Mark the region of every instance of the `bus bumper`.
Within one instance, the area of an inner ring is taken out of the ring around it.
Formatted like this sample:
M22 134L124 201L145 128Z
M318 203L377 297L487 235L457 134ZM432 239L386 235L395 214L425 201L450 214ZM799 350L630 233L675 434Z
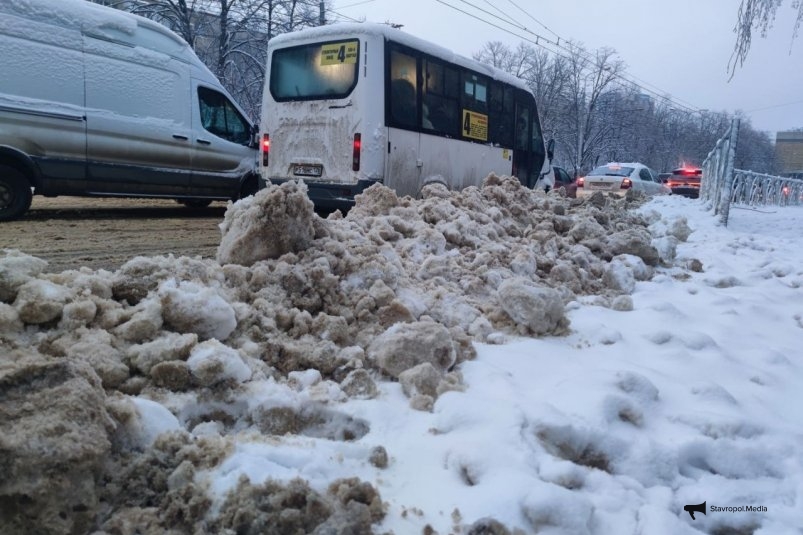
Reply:
M382 184L382 180L358 180L356 184L339 184L304 181L308 189L308 196L315 206L316 209L338 209L347 210L355 204L355 196L359 194L372 185L378 183ZM271 178L271 184L279 185L293 180L287 179ZM266 180L260 176L259 183L259 188L262 189L267 186Z

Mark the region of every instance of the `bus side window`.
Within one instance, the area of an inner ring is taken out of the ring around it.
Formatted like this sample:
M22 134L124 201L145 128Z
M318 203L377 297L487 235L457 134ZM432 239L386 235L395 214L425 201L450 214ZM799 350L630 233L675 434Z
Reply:
M530 144L529 128L530 122L530 109L526 106L519 105L517 107L515 136L515 149L528 151L531 149Z
M391 86L390 97L390 111L392 122L399 126L413 129L417 128L417 79L416 58L393 50L391 54L390 82Z
M513 148L513 93L512 89L497 82L492 82L489 89L489 128L491 137L490 141L502 147Z
M456 71L437 62L427 60L424 67L425 79L422 110L422 128L453 136L457 134L459 124L458 113L458 102L456 95L458 91Z
M531 146L532 150L536 153L543 153L545 156L546 149L544 144L543 133L541 129L540 121L533 121L532 126L532 139ZM534 112L537 116L537 107Z
M492 135L487 129L488 109L488 79L469 71L465 70L461 74L462 112L464 121L469 121L463 125L463 137L474 141L487 142L491 141ZM476 119L482 120L481 116L485 116L486 128L473 131L468 135L468 124ZM466 112L473 112L470 116Z
M463 100L463 105L472 111L484 114L488 113L488 104L487 106L488 97L487 93L488 81L470 72L464 71L462 74Z

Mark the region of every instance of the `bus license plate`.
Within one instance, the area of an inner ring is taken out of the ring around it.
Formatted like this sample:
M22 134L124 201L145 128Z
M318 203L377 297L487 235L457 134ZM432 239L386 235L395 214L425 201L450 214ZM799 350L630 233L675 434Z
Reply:
M322 174L322 165L302 165L298 164L293 167L293 174L297 176L301 176L320 177Z

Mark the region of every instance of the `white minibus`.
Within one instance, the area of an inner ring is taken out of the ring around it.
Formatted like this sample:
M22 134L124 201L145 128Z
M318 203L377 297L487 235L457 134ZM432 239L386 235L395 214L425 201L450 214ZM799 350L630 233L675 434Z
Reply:
M458 55L443 48L384 24L350 23L311 28L274 37L269 44L261 126L261 185L301 179L307 184L310 198L321 208L346 207L354 203L354 196L377 181L404 195L417 196L425 183L438 180L454 191L480 183L490 173L514 175L529 188L551 170L534 97L522 80L498 69Z

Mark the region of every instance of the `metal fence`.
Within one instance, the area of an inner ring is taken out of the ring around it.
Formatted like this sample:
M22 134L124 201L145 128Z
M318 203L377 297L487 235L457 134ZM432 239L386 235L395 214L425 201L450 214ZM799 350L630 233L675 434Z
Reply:
M734 168L734 161L739 129L739 120L734 118L728 130L708 155L703 164L703 174L701 182L700 198L710 204L715 214L719 216L723 224L727 225L731 205L742 205L751 207L772 206L803 205L803 180L769 175Z

